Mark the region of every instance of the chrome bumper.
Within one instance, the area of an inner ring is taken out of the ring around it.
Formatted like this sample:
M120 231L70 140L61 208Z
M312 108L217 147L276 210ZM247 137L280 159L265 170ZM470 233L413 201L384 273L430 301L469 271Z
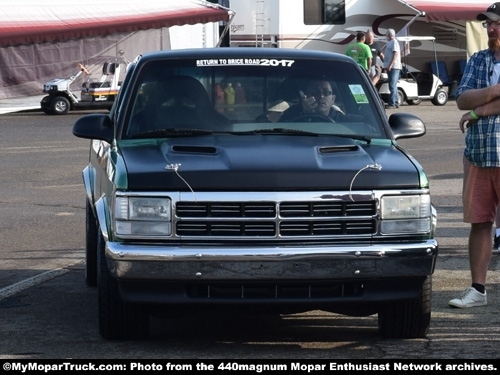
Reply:
M433 274L438 251L437 240L429 240L414 244L388 244L367 246L325 246L303 247L215 247L211 246L195 247L173 247L149 245L126 245L109 241L106 246L106 256L111 273L120 280L176 281L205 280L278 280L283 281L292 280L354 279L428 276Z

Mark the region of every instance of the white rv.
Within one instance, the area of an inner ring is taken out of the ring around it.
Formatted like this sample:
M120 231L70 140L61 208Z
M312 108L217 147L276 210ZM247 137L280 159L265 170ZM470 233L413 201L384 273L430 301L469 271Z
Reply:
M438 58L445 63L450 77L460 74L460 62L468 58L467 46L471 39L487 40L486 35L479 25L470 29L469 25L477 13L486 9L490 2L478 1L472 4L467 0L442 1L364 0L234 0L230 2L231 9L236 13L230 25L230 46L297 48L324 50L344 53L348 44L355 40L356 32L371 29L380 43L385 44L385 33L388 28L394 28L399 36L431 36L435 38ZM412 55L412 70L431 71L430 63L435 60L433 42L422 41L408 46L404 50Z

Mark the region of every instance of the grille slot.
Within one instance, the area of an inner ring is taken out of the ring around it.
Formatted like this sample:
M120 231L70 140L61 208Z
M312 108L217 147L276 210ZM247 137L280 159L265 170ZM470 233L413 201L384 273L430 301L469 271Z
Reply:
M284 202L280 204L280 215L283 217L302 217L306 216L317 217L346 216L359 216L374 215L375 211L375 206L373 201L368 202L291 202Z
M177 234L183 236L224 236L229 237L236 236L240 237L245 236L275 236L276 231L274 222L239 222L219 221L215 222L193 221L181 221L177 223Z
M280 228L280 232L282 236L298 236L321 235L346 235L374 233L375 227L375 223L373 220L361 221L342 221L298 221L282 222Z
M178 202L176 205L176 212L177 216L182 218L191 217L255 217L268 218L276 216L276 206L274 202L265 203L241 202Z

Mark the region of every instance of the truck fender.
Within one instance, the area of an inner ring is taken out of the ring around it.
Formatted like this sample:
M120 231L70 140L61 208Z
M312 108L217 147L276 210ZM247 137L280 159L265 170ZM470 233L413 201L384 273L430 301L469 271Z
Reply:
M107 198L104 194L95 204L95 208L98 225L105 241L108 241L109 237L109 206Z
M104 195L95 202L94 201L94 194L95 168L89 165L83 170L83 178L86 195L97 221L99 227L105 240L108 241L108 231L109 215L107 214L108 210L108 204L107 199Z
M93 168L90 164L86 167L85 167L82 173L83 181L86 194L87 198L91 204L94 211L95 216L94 199L93 193L94 189L95 173L95 168Z

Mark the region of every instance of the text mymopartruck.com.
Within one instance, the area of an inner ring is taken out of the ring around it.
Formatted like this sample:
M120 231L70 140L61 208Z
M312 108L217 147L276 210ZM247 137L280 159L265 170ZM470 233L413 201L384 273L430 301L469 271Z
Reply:
M11 362L4 362L2 367L4 371L25 373L30 372L40 372L47 373L57 371L66 371L103 372L114 371L155 372L170 371L179 372L253 372L257 373L278 372L293 372L308 373L370 371L433 371L437 372L448 371L497 371L497 364L480 361L482 363L474 362L445 361L427 362L417 361L413 363L408 361L366 362L347 361L339 362L291 362L287 363L281 362L260 363L247 360L243 361L196 361L175 362L165 362L157 361L153 362L123 361L115 361L115 363L106 363L78 361L69 361L55 361L25 362L21 361Z

